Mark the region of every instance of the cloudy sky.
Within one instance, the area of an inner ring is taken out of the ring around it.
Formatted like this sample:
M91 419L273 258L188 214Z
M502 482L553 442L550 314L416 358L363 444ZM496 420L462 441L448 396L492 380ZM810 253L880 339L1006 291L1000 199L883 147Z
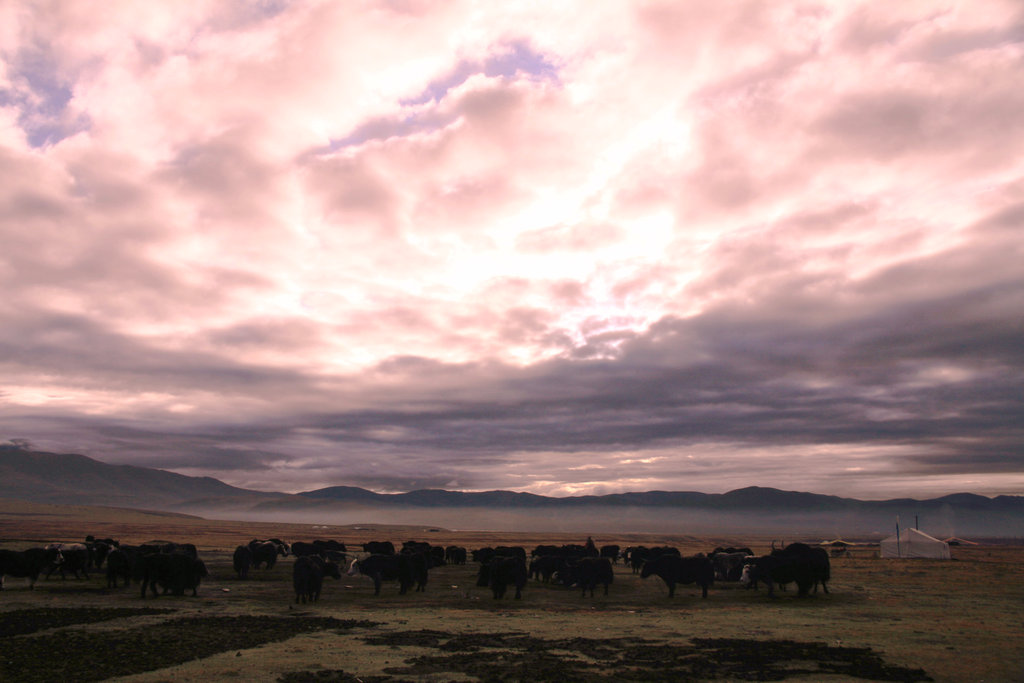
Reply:
M756 485L874 499L951 493L1024 494L1024 5L1019 2L479 2L399 0L371 2L13 2L0 3L0 440L24 440L41 449L218 478L248 488L289 492L349 484L387 492L433 487L468 490L507 489L553 495L670 489L715 492Z

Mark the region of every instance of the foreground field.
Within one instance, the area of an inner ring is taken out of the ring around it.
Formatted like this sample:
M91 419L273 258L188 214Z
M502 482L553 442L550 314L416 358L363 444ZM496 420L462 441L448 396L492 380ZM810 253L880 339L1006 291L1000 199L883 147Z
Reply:
M240 582L231 571L231 550L254 537L305 540L330 537L353 545L368 540L424 540L436 545L457 544L472 548L498 544L580 543L582 538L547 535L447 531L412 527L324 527L240 523L112 510L0 503L0 547L18 549L54 540L75 541L90 533L136 543L156 538L196 543L211 572L196 596L140 599L137 586L107 590L104 578L41 580L31 592L25 580L8 578L0 602L0 681L106 680L143 681L419 681L770 680L853 681L857 680L1024 681L1024 654L1018 644L1024 628L1024 548L1013 546L956 547L951 562L880 560L869 547L833 561L831 593L800 599L787 592L776 598L719 583L703 601L694 586L682 586L672 600L660 579L642 580L620 565L608 596L582 597L574 590L530 582L521 600L493 600L486 590L475 586L475 565L434 568L426 592L399 596L393 584L374 597L371 582L353 576L327 582L319 604L295 606L290 584L291 557ZM672 544L687 553L740 543L765 551L770 539L657 536L599 537L597 543Z

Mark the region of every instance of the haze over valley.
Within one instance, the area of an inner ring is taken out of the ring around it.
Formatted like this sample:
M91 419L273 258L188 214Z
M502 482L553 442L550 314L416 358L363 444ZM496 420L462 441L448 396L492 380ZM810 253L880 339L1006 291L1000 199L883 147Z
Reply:
M507 491L465 492L426 489L399 494L382 494L355 487L331 487L293 494L236 488L211 478L197 478L138 466L108 465L80 455L37 452L0 445L0 499L60 505L95 505L175 512L215 519L321 525L411 525L462 530L668 534L768 534L875 539L890 535L901 518L904 526L920 523L922 529L940 537L961 536L1024 539L1024 497L989 498L966 493L927 500L903 499L872 501L751 486L721 494L679 491L653 491L595 496L551 497Z

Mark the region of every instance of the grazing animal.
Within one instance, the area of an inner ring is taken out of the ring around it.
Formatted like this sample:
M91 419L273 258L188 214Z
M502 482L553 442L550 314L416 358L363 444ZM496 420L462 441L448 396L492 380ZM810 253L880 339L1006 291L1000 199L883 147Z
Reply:
M330 550L326 551L326 555L322 554L320 556L328 560L336 563L340 566L348 564L349 555L345 552L344 552Z
M250 545L268 542L276 546L279 556L288 556L290 551L290 545L282 540L277 538L271 538L269 539L254 539L250 541Z
M620 553L620 545L603 545L599 551L600 557L609 559L612 564L616 564Z
M60 555L59 551L52 552L40 547L20 551L0 549L0 590L2 590L5 576L29 579L29 589L33 589L35 584L43 570L50 566L56 561L60 562Z
M674 597L676 585L694 583L702 588L702 599L707 597L708 589L714 582L714 570L711 562L706 556L700 555L685 558L670 554L663 554L644 563L640 576L645 579L652 575L656 575L663 579L669 590L669 598Z
M521 599L522 591L526 584L528 578L526 564L524 559L516 556L494 556L489 563L481 566L481 576L486 575L486 585L491 589L494 600L503 598L509 585L515 586L514 599ZM480 582L478 578L478 586Z
M325 540L313 540L312 544L320 549L320 554L325 555L329 553L346 553L347 549L345 543L331 539ZM294 547L294 543L292 549L292 553L295 554Z
M472 561L484 564L488 563L494 556L495 552L493 547L483 547L472 551L471 553Z
M531 560L529 567L529 576L545 583L550 583L553 575L557 572L563 572L568 561L564 557L553 555L542 555Z
M567 559L578 559L587 556L587 548L585 545L577 544L564 544L558 550L558 554Z
M743 568L752 555L742 551L734 552L721 552L717 550L709 555L715 570L715 579L721 581L728 581L732 582L741 580Z
M297 558L293 565L293 585L296 596L296 603L317 602L322 589L323 577L330 576L340 580L340 571L338 565L332 562L326 561L318 555L304 555Z
M429 569L432 565L432 559L429 554L421 552L414 552L406 553L401 553L407 558L414 583L416 592L424 592L428 579L428 573Z
M209 574L203 561L182 553L150 553L137 558L135 577L141 581L140 597L145 598L147 589L157 598L160 594L157 590L158 585L162 588L164 594L169 593L179 596L184 595L186 590L191 589L193 597L197 595L197 589L202 578Z
M144 543L139 546L139 552L143 554L160 553L165 553L169 554L177 551L178 547L178 543L161 540L152 540Z
M530 564L529 576L549 583L554 573L560 572L564 574L567 563L573 563L587 556L585 546L577 544L567 544L562 546L546 545L539 545L530 553L533 558Z
M782 564L781 559L768 555L749 557L744 565L741 576L741 583L748 589L757 590L762 582L767 585L769 596L774 596L774 584L785 590L785 585L795 580L790 572L784 570L776 573L777 567Z
M62 561L51 564L48 568L45 575L47 580L55 570L59 572L62 580L66 578L66 573L71 571L76 579L84 578L89 579L88 567L91 563L91 557L88 547L82 543L54 543L46 546L46 550L56 550Z
M614 582L614 574L611 561L606 557L584 557L573 563L567 563L562 574L563 583L567 586L576 585L582 589L582 596L586 597L588 590L592 598L596 587L600 583L604 588L604 594L608 595L609 586Z
M780 550L774 550L771 554L786 558L798 558L809 566L813 580L813 589L815 593L820 584L825 594L829 593L827 583L830 579L830 557L824 548L809 545L802 543L793 543Z
M405 541L400 553L408 555L423 555L427 568L445 565L445 552L443 547L439 546L433 546L427 542L411 541Z
M637 546L629 549L629 563L634 574L639 573L646 562L657 558L663 555L668 555L680 557L681 553L677 548L669 546L659 546L653 547Z
M624 552L624 564L630 566L633 574L638 574L648 556L649 550L646 546L630 546Z
M238 545L234 551L232 560L233 564L233 568L236 573L239 580L244 580L248 579L249 571L253 563L253 556L251 548L247 545Z
M284 556L286 553L283 546L270 541L264 541L254 540L249 543L249 547L252 554L252 567L258 569L262 563L269 570L275 566L278 556Z
M85 544L89 550L90 556L90 567L97 569L101 569L109 552L118 546L118 542L111 538L97 539L92 535L88 535L85 540Z
M130 583L134 565L137 560L138 551L136 547L126 545L113 548L106 556L106 576L108 588L117 588L119 579L123 579L124 586L127 587Z
M445 548L445 557L447 564L454 565L465 565L467 561L467 551L465 547L452 545Z
M406 553L417 552L430 553L432 547L430 543L426 542L409 540L402 543L402 552L408 552Z
M525 563L527 555L524 547L520 546L496 546L494 549L494 556L515 557L521 559Z
M326 548L315 543L309 543L301 541L296 541L291 544L290 551L296 558L315 555L320 556L326 555Z
M768 595L774 597L774 585L784 586L790 583L797 583L799 597L806 597L812 590L816 591L819 584L827 594L827 583L830 579L830 562L828 554L823 548L809 546L802 543L793 543L781 549L773 550L770 555L750 558L744 567L741 581L749 588L756 588L759 582L764 582L768 589Z
M394 555L396 552L394 545L391 541L371 541L363 544L363 551L372 555Z
M197 547L191 543L181 543L176 545L176 547L172 552L186 555L194 559L198 559L198 554Z
M209 573L205 564L201 559L195 558L189 558L191 562L190 570L186 576L184 587L192 590L192 596L197 596L197 590L202 578L208 577Z
M359 574L370 577L374 583L374 594L379 596L382 582L386 580L391 581L397 580L399 584L399 594L404 595L416 583L412 563L409 555L391 555L377 554L361 559L353 560L347 573L350 577Z

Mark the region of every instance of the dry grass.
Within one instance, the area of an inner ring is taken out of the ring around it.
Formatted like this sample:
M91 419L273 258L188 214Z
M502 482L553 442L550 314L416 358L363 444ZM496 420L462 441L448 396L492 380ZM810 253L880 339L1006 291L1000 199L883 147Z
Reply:
M413 527L315 528L307 525L242 523L97 508L67 508L0 501L0 547L20 548L49 540L79 541L89 533L135 543L157 538L196 543L211 572L196 597L140 599L137 588L107 590L103 578L42 580L32 592L21 579L9 579L0 599L0 624L42 618L45 609L58 625L3 639L6 654L32 645L34 654L18 670L0 669L4 680L48 680L28 675L47 662L73 662L91 652L123 658L127 672L161 667L124 678L131 681L470 680L749 680L755 677L815 681L883 680L1024 681L1024 653L1018 644L1024 628L1024 548L1011 546L955 547L952 562L880 560L869 547L833 561L832 593L799 600L791 593L775 599L730 585L718 585L704 601L693 586L682 586L672 601L658 578L643 581L619 565L610 595L583 599L576 591L530 582L521 601L494 601L486 590L475 586L475 566L435 568L426 592L402 596L388 583L378 598L366 579L328 580L319 604L295 606L290 585L291 558L242 582L231 573L230 551L253 537L301 540L330 537L353 545L368 540L425 540L438 545L456 543L471 548L487 545L583 542L581 538L555 534L459 533ZM598 543L673 544L687 552L706 551L720 544L743 544L765 551L769 538L700 538L681 535L597 537ZM105 677L100 668L92 680Z

